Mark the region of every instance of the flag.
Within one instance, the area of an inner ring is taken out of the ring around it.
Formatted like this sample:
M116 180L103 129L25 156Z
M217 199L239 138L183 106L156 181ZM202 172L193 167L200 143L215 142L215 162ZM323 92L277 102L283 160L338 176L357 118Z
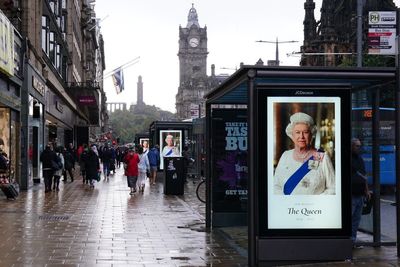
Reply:
M123 70L120 68L116 70L112 75L113 82L115 87L116 91L117 94L121 93L124 89L124 83Z

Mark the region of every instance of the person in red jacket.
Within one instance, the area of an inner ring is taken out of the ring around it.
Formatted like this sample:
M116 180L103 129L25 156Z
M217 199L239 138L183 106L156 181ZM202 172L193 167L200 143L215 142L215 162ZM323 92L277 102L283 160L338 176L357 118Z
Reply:
M130 189L130 195L133 195L136 191L136 184L138 176L138 168L139 158L138 154L136 154L133 148L129 148L129 152L125 155L124 160L125 175L127 176L127 180L128 186Z

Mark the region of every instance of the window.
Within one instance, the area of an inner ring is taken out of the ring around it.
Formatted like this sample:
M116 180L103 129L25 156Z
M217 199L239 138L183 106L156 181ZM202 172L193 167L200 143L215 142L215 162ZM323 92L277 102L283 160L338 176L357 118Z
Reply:
M48 55L49 50L48 41L48 18L46 16L42 16L42 27L41 36L42 50Z
M56 51L55 66L59 73L60 72L61 74L61 48L59 44L57 44L56 49Z
M55 34L54 32L50 32L49 37L49 57L52 63L55 65L55 48L56 44L55 39Z

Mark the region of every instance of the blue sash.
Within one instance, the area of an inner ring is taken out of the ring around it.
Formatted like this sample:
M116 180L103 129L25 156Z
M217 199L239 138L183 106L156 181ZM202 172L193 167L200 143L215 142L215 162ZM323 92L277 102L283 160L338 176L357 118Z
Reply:
M172 154L173 153L173 149L171 149L164 155L167 156L168 156Z
M298 184L310 170L308 167L308 163L310 160L314 160L314 159L313 155L312 157L302 164L299 169L296 170L289 178L284 185L284 187L283 191L285 195L290 195Z

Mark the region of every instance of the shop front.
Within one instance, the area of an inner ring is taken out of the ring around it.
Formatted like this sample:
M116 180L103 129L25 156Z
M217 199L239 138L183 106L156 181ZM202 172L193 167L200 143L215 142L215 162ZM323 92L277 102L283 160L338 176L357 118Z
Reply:
M67 147L69 143L74 144L74 127L77 123L77 116L64 100L48 88L47 87L46 94L46 111L45 115L44 140L45 144L52 143L54 147L59 146Z
M25 190L32 186L35 183L39 183L41 175L40 162L40 153L44 147L44 142L43 138L44 132L44 126L45 88L46 88L44 79L37 70L28 63L25 65L24 84L21 96L22 107L21 108L22 139L21 150L21 159L22 167L21 171L22 175L21 185L21 189Z
M0 39L2 40L3 48L0 54L0 152L5 160L3 161L7 163L0 171L0 183L6 183L12 180L19 183L21 178L20 167L20 122L21 100L21 88L22 82L21 67L21 47L22 39L8 20L3 13L0 13L0 19L2 22L2 31L0 31Z

